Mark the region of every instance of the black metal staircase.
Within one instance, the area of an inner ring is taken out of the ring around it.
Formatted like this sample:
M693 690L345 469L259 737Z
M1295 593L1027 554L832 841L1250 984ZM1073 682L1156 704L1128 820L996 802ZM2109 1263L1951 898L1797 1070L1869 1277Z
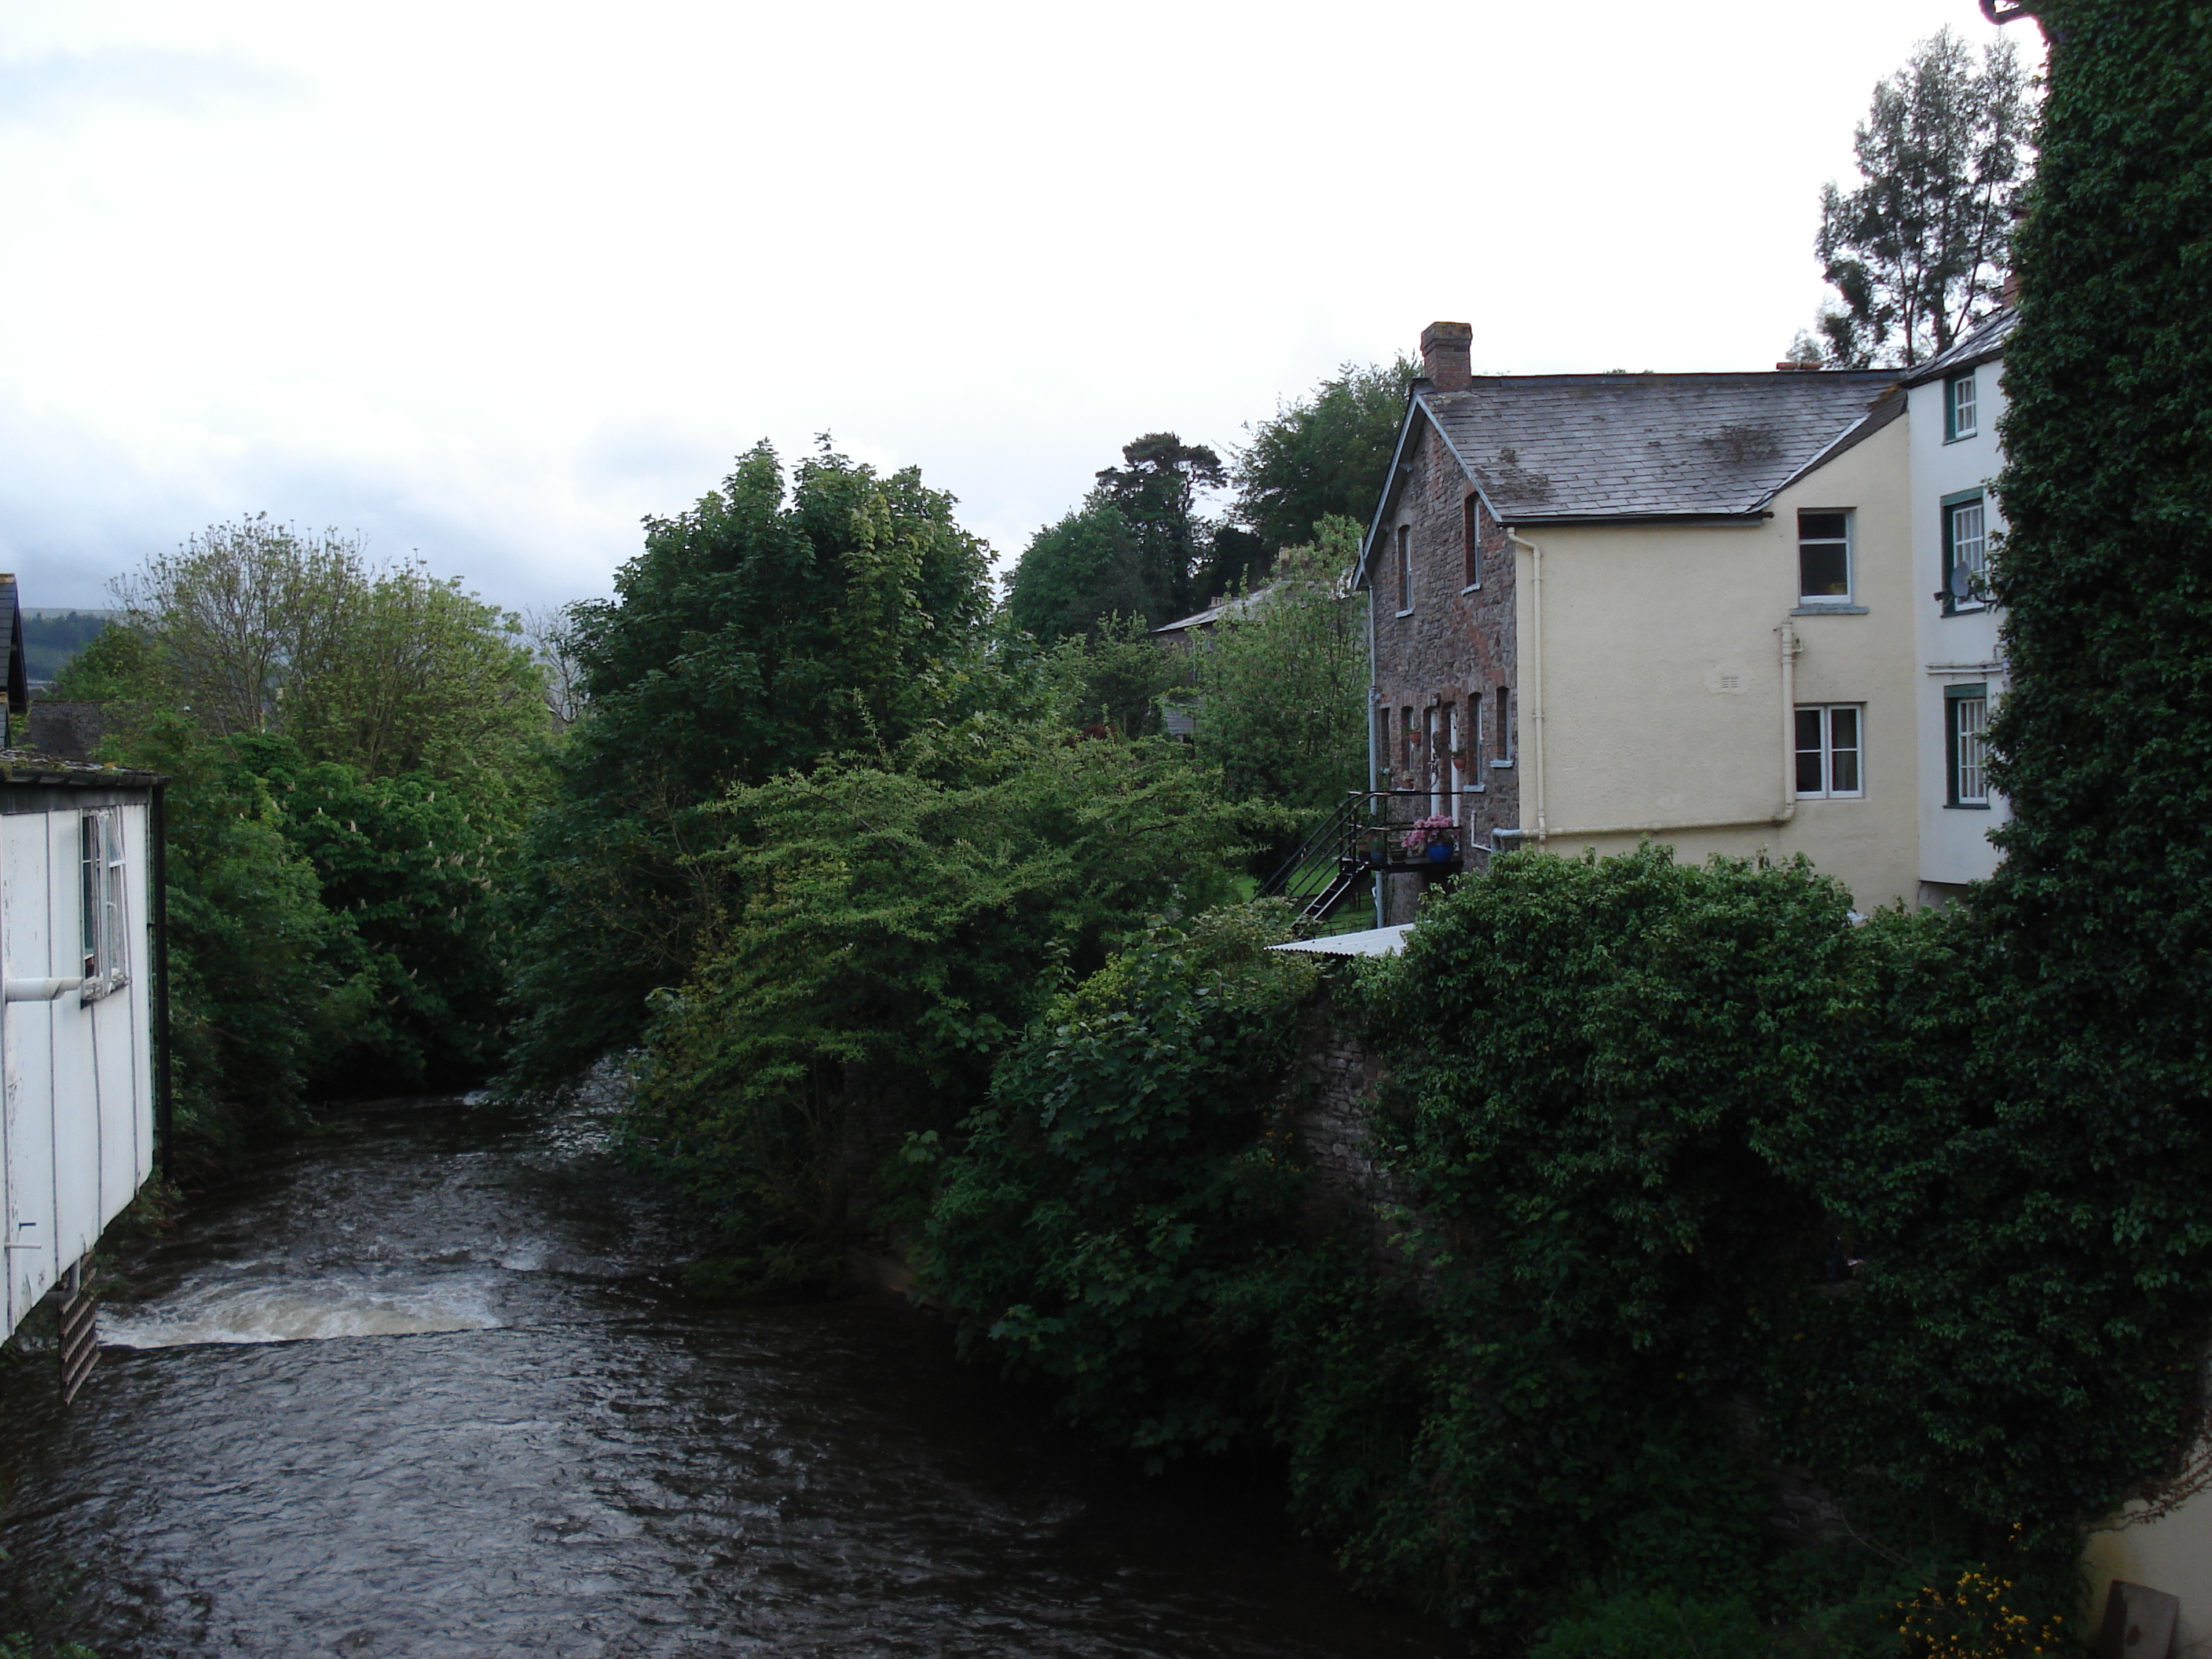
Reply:
M1348 793L1344 801L1310 832L1297 850L1261 887L1261 896L1280 896L1294 905L1300 931L1310 933L1347 931L1362 924L1355 916L1336 920L1356 896L1372 901L1375 880L1388 873L1418 873L1432 878L1457 874L1487 861L1487 848L1468 847L1464 829L1449 832L1448 855L1431 857L1434 846L1407 847L1407 842L1421 817L1448 815L1456 825L1463 823L1460 791L1401 790ZM1443 814L1435 811L1439 803L1448 803Z

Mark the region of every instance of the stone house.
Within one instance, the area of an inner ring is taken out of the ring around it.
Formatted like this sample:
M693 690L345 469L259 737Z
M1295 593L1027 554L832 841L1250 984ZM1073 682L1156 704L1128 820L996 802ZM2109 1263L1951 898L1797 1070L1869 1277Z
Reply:
M1697 860L1710 853L1806 854L1848 884L1863 908L1917 892L1913 565L1903 396L1894 371L1474 376L1468 325L1437 322L1423 332L1423 362L1355 580L1371 593L1371 762L1376 787L1412 793L1474 848L1624 851L1648 836ZM1411 921L1424 878L1388 876L1380 922Z

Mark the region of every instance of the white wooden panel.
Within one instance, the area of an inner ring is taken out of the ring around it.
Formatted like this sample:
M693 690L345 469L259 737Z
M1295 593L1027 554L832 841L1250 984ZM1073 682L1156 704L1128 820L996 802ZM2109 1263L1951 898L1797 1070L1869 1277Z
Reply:
M61 1265L75 1262L94 1245L102 1225L100 1200L100 1139L94 1020L97 1005L86 1006L78 994L65 993L47 1006L52 1032L54 1143L55 1229ZM52 936L58 956L64 951L82 972L83 928L81 815L63 810L47 814L50 868L57 878L50 886Z
M9 1148L4 1243L38 1249L7 1249L7 1317L10 1332L56 1279L51 1030L48 1004L0 1004L0 1018L6 1020L4 1113ZM52 955L48 822L43 815L0 815L0 969L11 977L55 975Z

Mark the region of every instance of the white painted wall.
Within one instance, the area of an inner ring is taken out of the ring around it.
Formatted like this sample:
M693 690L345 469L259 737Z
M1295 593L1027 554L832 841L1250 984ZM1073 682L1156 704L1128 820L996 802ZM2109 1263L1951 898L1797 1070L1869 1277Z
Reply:
M1630 526L1524 530L1544 550L1542 641L1535 651L1534 555L1517 554L1522 826L1530 845L1537 844L1536 715L1542 714L1541 787L1547 848L1570 856L1589 846L1609 854L1635 847L1644 827L1689 863L1711 854L1808 855L1820 870L1844 882L1862 910L1917 898L1918 871L1912 544L1908 510L1906 422L1897 419L1775 496L1771 517L1759 525L1680 528ZM1756 822L1726 829L1674 828L1719 820L1771 820L1785 805L1781 630L1786 623L1800 640L1793 702L1864 704L1864 797L1801 801L1787 823ZM1801 509L1850 509L1853 518L1853 612L1801 614L1796 514Z
M0 1296L0 1334L9 1334L68 1267L84 1255L150 1175L154 1160L149 811L143 799L120 803L116 814L124 836L130 980L128 985L89 1004L74 990L51 1000L0 1003L0 1200L6 1277ZM81 977L83 930L82 814L92 792L38 789L50 805L27 811L21 797L0 800L0 975L9 981Z
M2212 1492L2203 1492L2154 1521L2128 1525L2126 1518L2143 1507L2131 1504L2115 1521L2089 1533L2085 1541L2084 1565L2091 1594L2087 1613L2093 1633L2102 1616L2110 1583L2116 1578L2177 1595L2181 1604L2171 1651L2174 1659L2209 1659L2212 1655Z
M2000 384L2000 361L1979 364L1975 371L1981 412L1975 437L1946 441L1943 380L1909 390L1913 563L1918 683L1916 696L1920 755L1918 787L1921 881L1949 884L1984 879L1994 872L2000 855L1988 840L1989 831L2011 817L2008 803L1995 794L1986 810L1948 806L1945 686L1984 682L1993 707L2008 681L1998 658L2000 613L1995 607L1947 616L1936 596L1942 588L1944 557L1942 503L1945 496L1991 485L2003 462L1996 428L2006 404ZM1985 499L1988 528L2003 528L1992 489Z

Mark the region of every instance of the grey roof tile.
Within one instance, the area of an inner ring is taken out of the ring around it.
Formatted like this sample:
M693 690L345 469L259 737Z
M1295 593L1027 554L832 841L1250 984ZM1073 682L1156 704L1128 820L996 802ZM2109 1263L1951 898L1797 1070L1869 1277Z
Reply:
M1459 392L1420 389L1418 399L1506 521L1654 514L1731 514L1757 511L1778 488L1866 417L1880 394L1899 379L1897 371L1490 377Z
M2002 354L2004 343L2019 318L2016 310L2008 309L1996 312L1969 331L1945 351L1906 374L1903 384L1914 386Z

